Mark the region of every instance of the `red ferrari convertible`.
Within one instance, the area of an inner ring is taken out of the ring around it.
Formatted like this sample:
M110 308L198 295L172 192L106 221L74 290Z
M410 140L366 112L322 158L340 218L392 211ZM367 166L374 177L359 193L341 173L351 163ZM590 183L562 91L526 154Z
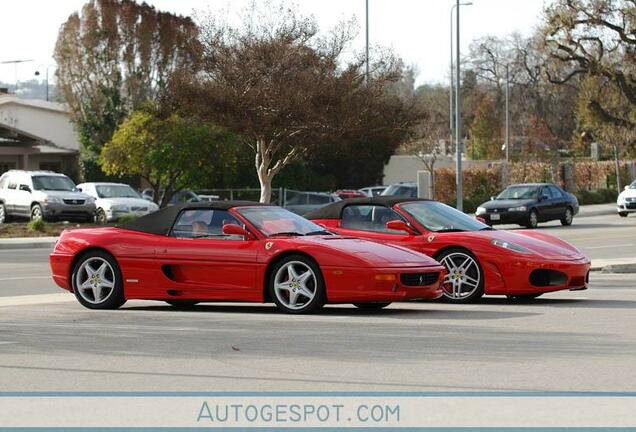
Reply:
M476 300L485 294L504 295L515 298L532 299L544 293L560 290L581 290L587 288L590 266L590 260L572 245L555 237L535 231L517 231L513 232L496 230L444 204L434 201L386 196L382 197L346 200L332 204L304 216L338 234L369 239L385 244L393 244L407 247L427 254L443 264L448 272L443 284L445 297L456 302L468 302Z
M74 293L81 304L92 309L109 309L121 307L127 299L145 299L162 300L177 306L187 306L206 301L274 302L283 312L304 313L315 311L327 303L352 303L363 309L378 309L392 302L413 299L433 299L442 296L441 283L445 275L444 267L424 255L405 248L380 244L347 236L333 235L322 227L279 207L245 202L207 202L170 207L119 227L68 230L62 233L50 257L53 278L59 286Z

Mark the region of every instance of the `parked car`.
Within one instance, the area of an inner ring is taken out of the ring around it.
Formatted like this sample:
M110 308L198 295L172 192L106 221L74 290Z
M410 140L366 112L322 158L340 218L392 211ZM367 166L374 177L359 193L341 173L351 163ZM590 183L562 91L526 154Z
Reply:
M16 217L29 218L33 220L64 220L93 221L96 207L94 198L84 193L77 191L74 182L65 175L47 171L31 171L11 170L0 176L0 224L9 218Z
M636 180L626 187L619 195L617 199L617 209L619 216L623 217L627 217L629 213L636 212Z
M316 311L326 303L352 303L363 309L379 309L394 301L425 298L434 299L442 295L440 284L446 272L440 264L420 253L403 248L333 235L314 223L277 206L245 202L220 201L172 206L118 227L67 230L62 233L50 258L53 279L61 288L73 292L80 303L89 309L116 309L130 299L143 299L165 301L172 305L184 307L207 301L274 302L281 311L296 314Z
M392 196L410 198L417 198L418 196L417 184L413 182L401 182L403 183L394 184L387 187L381 194L381 196Z
M587 286L591 261L572 245L555 237L536 231L503 231L495 230L471 217L445 204L430 200L392 197L377 197L347 200L327 206L305 217L342 236L352 236L405 247L424 253L443 264L448 272L443 284L445 297L451 301L463 303L475 301L483 295L503 295L523 299L532 299L544 293L560 290L584 290Z
M370 187L366 187L359 190L363 194L368 197L374 197L379 195L388 187L386 186L372 186Z
M356 198L361 197L365 197L366 195L362 192L357 190L347 189L340 189L335 192L335 194L341 199Z
M101 223L105 223L117 220L125 215L132 215L139 217L156 211L160 208L154 203L142 198L140 194L127 184L113 183L96 183L91 182L78 185L77 189L95 198L96 209L95 218L96 222Z
M561 224L565 226L571 225L574 217L579 211L579 205L576 197L551 183L532 183L530 184L517 184L509 186L496 197L492 197L490 201L481 204L476 211L476 216L482 218L488 225L507 224L516 224L530 228L536 228L540 222L545 222L555 220L560 220Z
M170 200L168 206L185 203L192 202L200 202L201 200L199 196L195 193L189 190L181 190L174 194ZM151 188L147 188L142 191L142 197L150 201L154 201L154 190Z
M221 200L219 195L206 195L198 194L200 201L206 201L208 202Z
M340 201L340 198L336 195L331 193L315 192L296 192L285 201L285 208L297 214L301 215L317 209L333 202Z

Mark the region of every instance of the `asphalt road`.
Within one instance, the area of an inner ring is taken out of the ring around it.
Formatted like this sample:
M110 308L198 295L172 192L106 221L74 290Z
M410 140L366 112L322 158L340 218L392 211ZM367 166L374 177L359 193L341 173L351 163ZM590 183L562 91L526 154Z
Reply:
M636 386L636 327L633 320L636 309L636 275L593 274L589 291L553 293L530 303L512 303L502 298L487 298L475 305L454 305L436 302L395 304L378 313L366 313L347 305L327 307L321 315L291 316L280 314L270 305L202 305L189 310L176 309L159 302L129 302L120 311L90 311L77 304L73 296L57 289L48 277L47 250L0 251L0 381L3 391L72 390L144 391L287 390L633 390ZM563 228L551 224L542 229L573 242L596 259L636 257L636 216L626 219L604 216L577 219L573 227Z

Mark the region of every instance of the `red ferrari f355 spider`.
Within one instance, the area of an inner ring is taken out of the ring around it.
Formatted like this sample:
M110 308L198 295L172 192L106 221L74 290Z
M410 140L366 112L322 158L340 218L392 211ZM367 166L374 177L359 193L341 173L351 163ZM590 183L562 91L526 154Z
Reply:
M303 313L315 311L327 303L352 303L361 308L378 309L394 301L439 298L442 294L440 285L445 275L445 267L422 254L408 249L332 234L316 224L279 207L245 202L207 202L170 207L119 227L69 230L62 233L50 258L53 279L61 287L74 293L81 304L92 309L109 309L121 307L127 299L162 300L174 305L187 306L206 301L274 302L285 313Z
M338 234L369 239L385 244L393 244L408 247L433 257L445 266L448 272L443 284L445 297L454 302L469 302L480 298L483 294L506 295L510 297L530 299L547 292L562 290L579 290L587 288L590 260L572 245L555 237L535 231L517 231L513 232L496 230L444 204L435 201L387 196L383 197L352 199L334 203L304 216Z

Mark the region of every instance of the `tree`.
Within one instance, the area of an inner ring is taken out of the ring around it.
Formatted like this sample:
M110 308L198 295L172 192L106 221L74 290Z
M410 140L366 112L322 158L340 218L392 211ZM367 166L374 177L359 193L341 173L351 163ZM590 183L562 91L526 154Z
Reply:
M409 130L409 109L395 97L387 96L388 86L401 77L401 64L390 56L384 56L372 66L372 80L366 84L361 61L344 64L341 57L353 34L350 25L343 24L324 37L320 37L315 20L295 15L295 11L281 7L266 15L255 8L242 27L233 27L210 18L204 22L201 41L202 55L198 71L184 71L175 77L173 98L182 111L195 112L231 130L242 137L255 154L254 164L261 188L261 201L270 202L272 181L280 171L294 161L306 158L320 145L346 135L375 134ZM390 121L373 122L390 115Z
M147 181L153 189L155 199L162 207L166 205L175 193L187 187L205 187L211 182L226 174L228 162L235 154L231 149L236 149L234 136L223 129L214 125L186 119L174 114L164 119L160 118L151 111L136 111L120 125L109 142L103 147L100 158L101 167L107 174L119 176L137 175Z
M498 159L502 157L500 134L500 123L495 113L494 103L490 98L485 97L480 104L470 128L470 132L469 147L467 151L468 155L473 159Z
M158 11L146 3L138 4L131 0L90 0L83 8L81 14L73 13L61 27L56 44L54 56L58 66L56 74L60 93L69 105L80 136L82 147L85 172L95 166L96 159L105 143L109 141L118 126L130 112L157 98L165 88L169 78L174 70L187 67L192 64L196 51L197 28L191 19ZM92 176L99 176L99 172L91 172Z

